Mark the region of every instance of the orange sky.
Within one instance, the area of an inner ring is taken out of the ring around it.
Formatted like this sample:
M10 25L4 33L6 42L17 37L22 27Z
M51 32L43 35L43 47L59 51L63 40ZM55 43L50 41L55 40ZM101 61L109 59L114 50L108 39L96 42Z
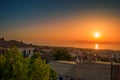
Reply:
M28 25L21 25L26 27L25 28L21 27L17 28L17 27L11 30L6 31L5 34L9 34L13 36L5 35L8 39L16 39L21 40L21 39L27 42L39 43L43 43L47 44L52 43L67 42L72 41L72 42L84 40L84 41L101 42L120 42L120 19L119 17L114 15L115 14L111 14L107 11L108 12L100 12L94 11L96 12L91 11L91 13L89 12L88 14L87 12L83 14L78 14L78 13L73 15L73 16L62 17L58 17L53 19L46 20L42 22L38 21L34 23L32 23ZM96 32L99 32L101 36L97 39L94 37L94 33ZM18 36L20 37L17 37Z

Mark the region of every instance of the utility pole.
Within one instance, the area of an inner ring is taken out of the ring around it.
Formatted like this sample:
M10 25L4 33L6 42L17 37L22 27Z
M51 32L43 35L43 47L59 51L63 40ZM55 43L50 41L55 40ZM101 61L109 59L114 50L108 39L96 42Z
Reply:
M114 57L112 53L111 58L111 80L113 80L113 59Z

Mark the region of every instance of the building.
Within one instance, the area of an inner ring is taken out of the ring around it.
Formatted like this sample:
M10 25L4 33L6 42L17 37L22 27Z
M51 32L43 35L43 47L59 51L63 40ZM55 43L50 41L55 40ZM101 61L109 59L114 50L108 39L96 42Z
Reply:
M22 53L24 57L31 57L32 56L35 49L36 48L30 47L21 47L23 48L18 48L18 50Z
M114 65L113 68L113 80L120 80L120 65Z
M54 61L49 63L52 68L57 72L58 76L58 80L111 80L111 65L108 63L101 63L103 62L97 63L82 63L76 64L76 62L60 61ZM117 72L113 71L114 73L113 80L120 80L120 66L118 67L119 66L113 68L116 68L113 70L117 70L115 71ZM118 70L119 68L119 72Z
M53 61L48 64L57 72L58 76L58 80L68 80L66 79L67 75L68 71L70 71L72 68L72 66L73 68L76 63L72 62L64 61Z
M0 54L4 54L7 50L8 49L0 47Z
M24 57L31 57L32 56L35 49L36 48L30 47L22 47L17 49L22 53ZM9 48L0 48L0 54L3 54L8 51Z

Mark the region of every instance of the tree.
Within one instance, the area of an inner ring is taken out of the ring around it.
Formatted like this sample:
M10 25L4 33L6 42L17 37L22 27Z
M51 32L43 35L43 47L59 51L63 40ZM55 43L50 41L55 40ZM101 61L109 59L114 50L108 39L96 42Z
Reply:
M0 55L0 80L1 80L1 77L2 79L4 72L3 74L5 65L6 60L4 56L2 55Z
M55 60L63 60L70 61L72 59L71 56L66 49L58 48L59 49L55 49L55 55L54 53Z
M53 76L52 74L54 74L54 73L53 71L51 75L51 73L51 69L49 65L48 66L44 60L41 60L40 56L37 54L33 55L33 57L32 58L26 57L27 58L23 57L22 53L20 53L16 47L13 47L11 48L7 51L8 52L2 55L0 55L0 80L50 80L48 79L53 80L57 80L53 78L54 79L50 79L51 76L54 77L56 77L56 75Z
M49 80L50 71L50 67L48 66L44 60L41 60L40 56L36 58L36 54L34 55L33 55L32 59L31 57L29 68L30 68L29 73L29 80Z
M51 67L50 71L50 75L49 80L57 80L57 74Z
M20 53L16 47L13 47L11 48L7 51L8 52L3 55L0 55L2 56L0 57L4 56L5 60L3 67L4 66L2 73L2 77L1 75L0 80L27 80L27 76L26 76L28 73L28 65L29 61L28 58L23 58L22 54ZM3 58L0 58L0 60L1 59Z

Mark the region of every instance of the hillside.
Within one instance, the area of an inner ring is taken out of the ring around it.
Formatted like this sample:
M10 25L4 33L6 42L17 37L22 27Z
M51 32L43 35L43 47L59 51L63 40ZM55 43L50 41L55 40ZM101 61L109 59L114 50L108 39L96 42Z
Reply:
M0 38L0 47L7 48L8 48L14 45L17 47L32 47L34 45L30 44L23 43L23 41L10 40L8 41L3 38Z

